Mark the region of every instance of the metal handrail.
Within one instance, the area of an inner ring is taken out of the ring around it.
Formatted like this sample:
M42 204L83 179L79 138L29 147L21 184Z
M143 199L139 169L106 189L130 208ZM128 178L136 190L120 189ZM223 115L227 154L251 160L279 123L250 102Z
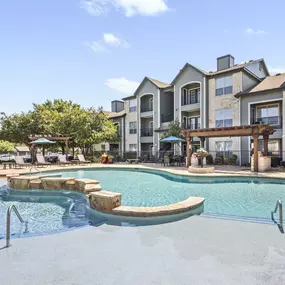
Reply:
M274 215L277 211L279 208L279 223L281 228L283 229L283 210L282 201L280 200L278 200L275 207L274 211L271 212L271 217L274 222Z
M31 166L30 169L30 176L32 172L33 167L37 172L42 172L38 169L37 168L36 166Z
M17 209L15 205L10 205L7 211L6 232L6 247L9 247L10 245L11 227L11 214L12 210L13 210L20 221L21 223L25 223L25 232L27 232L27 230L28 222L23 220L23 219Z

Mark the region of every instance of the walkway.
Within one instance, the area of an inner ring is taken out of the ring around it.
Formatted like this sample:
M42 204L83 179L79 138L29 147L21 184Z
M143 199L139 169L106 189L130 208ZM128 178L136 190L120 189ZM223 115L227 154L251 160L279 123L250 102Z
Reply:
M215 219L195 216L191 218L177 222L155 226L137 227L120 227L104 225L100 227L89 227L59 234L11 240L13 247L0 249L0 268L1 284L12 285L100 285L172 285L194 285L238 285L242 284L259 285L265 284L276 285L285 284L285 235L281 234L276 226ZM0 247L4 246L4 240L0 240Z

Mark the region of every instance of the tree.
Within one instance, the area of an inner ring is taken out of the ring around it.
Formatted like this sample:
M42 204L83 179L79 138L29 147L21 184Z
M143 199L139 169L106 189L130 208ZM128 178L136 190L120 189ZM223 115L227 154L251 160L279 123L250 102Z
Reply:
M169 128L167 132L163 134L164 139L166 137L172 136L180 138L183 138L182 129L181 125L178 119L177 119L174 121L169 123L168 128Z
M14 144L7 141L1 140L0 141L0 153L9 153L14 151Z
M27 113L15 114L8 116L2 113L1 120L2 129L0 133L0 137L15 143L22 143L29 145L29 135L56 136L66 136L70 137L70 145L73 147L80 147L85 155L90 151L93 144L117 140L117 128L106 116L101 109L97 110L93 108L85 109L78 104L60 99L56 99L53 101L48 100L41 104L33 104L33 110ZM64 152L65 143L59 143L61 146Z

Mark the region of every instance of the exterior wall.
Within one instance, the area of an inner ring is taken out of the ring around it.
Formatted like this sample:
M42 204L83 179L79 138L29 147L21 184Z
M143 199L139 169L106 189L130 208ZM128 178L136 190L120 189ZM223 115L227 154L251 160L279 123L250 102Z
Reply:
M252 87L258 83L259 81L255 78L244 72L243 71L242 80L242 85L243 85L242 87L243 91L244 91Z
M272 102L273 103L277 101L283 100L284 94L285 96L284 91L272 91L274 92L258 93L255 95L250 95L241 97L241 114L242 122L241 120L242 125L246 125L250 124L250 113L251 105L255 104L254 105L262 103L268 103ZM248 163L249 161L249 156L251 148L250 143L251 138L249 137L242 137L241 140L241 145L243 153L244 153L242 157L242 164ZM270 135L270 139L278 138L281 139L284 134L284 129L277 129L275 133L271 136ZM284 127L284 108L282 108L283 112L283 114L279 114L283 116L283 125ZM282 145L283 143L282 149L285 150L284 140L282 138ZM262 137L259 138L262 139Z
M193 68L189 66L180 75L176 80L174 90L175 90L174 99L174 108L175 112L174 117L179 119L180 123L182 123L182 118L181 113L182 109L181 102L181 88L186 85L192 83L200 83L200 103L201 125L205 126L206 122L205 118L205 114L204 110L206 106L205 97L206 99L205 91L205 87L206 83L204 79L206 77L202 73Z
M152 83L148 80L145 80L144 84L141 86L137 93L137 112L138 130L137 141L138 149L139 153L141 150L141 146L140 137L139 135L141 127L140 106L140 101L141 97L145 95L152 94L153 96L153 126L154 130L158 128L159 128L160 114L159 109L160 111L160 90ZM154 131L153 142L153 151L156 153L159 149L159 140L158 133Z
M125 109L126 113L125 122L125 150L128 151L129 151L129 145L132 144L137 144L137 140L138 136L138 122L137 125L137 134L130 134L129 131L129 122L132 122L137 121L138 105L137 107L137 111L135 112L130 112L129 110L130 104L130 100L133 100L131 99L125 101ZM137 145L137 149L138 149L138 145ZM132 98L135 99L135 98L136 97Z
M162 89L160 92L160 116L162 115L170 117L172 117L168 114L173 114L174 117L174 93L172 92L164 92ZM162 123L161 120L160 123Z
M210 78L208 81L209 91L208 96L209 94L209 103L208 107L209 109L208 113L209 117L209 128L214 128L216 120L216 110L227 109L232 109L233 121L233 126L240 126L240 105L239 100L233 96L242 90L242 72L232 73L233 91L234 93L220 96L216 96L216 77ZM221 141L232 141L232 148L233 152L240 157L239 151L241 146L241 141L239 137L233 137L231 138L227 137L222 138L209 138L208 143L209 151L215 154L216 150L216 142Z
M260 78L262 78L266 77L266 72L263 64L259 62L252 62L254 63L250 63L246 65L246 68L254 74Z

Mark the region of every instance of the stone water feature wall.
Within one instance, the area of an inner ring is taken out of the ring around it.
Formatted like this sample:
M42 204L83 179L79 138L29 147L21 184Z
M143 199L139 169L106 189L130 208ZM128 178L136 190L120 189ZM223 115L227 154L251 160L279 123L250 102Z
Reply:
M23 190L32 189L57 190L62 190L77 191L82 193L86 195L89 199L91 208L100 211L109 213L115 208L121 206L121 194L119 193L104 191L103 192L99 182L100 181L88 179L82 179L55 177L26 176L11 175L7 177L8 185L13 189L19 189Z

